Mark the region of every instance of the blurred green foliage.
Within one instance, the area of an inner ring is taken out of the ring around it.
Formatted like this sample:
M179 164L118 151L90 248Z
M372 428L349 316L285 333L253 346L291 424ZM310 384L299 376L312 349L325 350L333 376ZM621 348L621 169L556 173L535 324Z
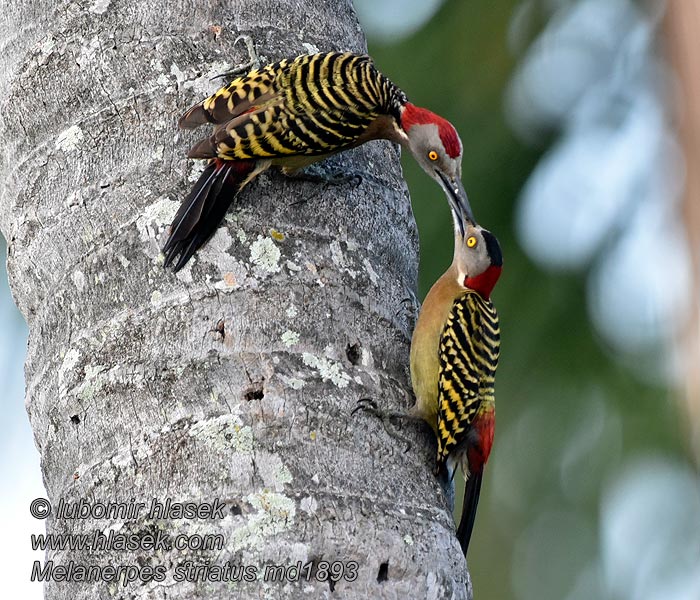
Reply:
M523 254L514 236L514 210L520 190L544 149L526 148L513 136L504 118L503 93L518 59L507 47L507 35L516 1L501 0L485 3L448 1L425 27L410 37L390 45L369 39L369 49L379 68L407 92L410 100L449 119L458 128L464 145L463 180L479 223L497 234L504 252L505 270L493 296L501 316L502 355L497 378L497 430L494 453L489 464L469 560L477 598L532 598L531 593L519 593L521 570L527 567L531 581L540 581L539 599L561 599L574 587L581 571L597 557L599 532L598 515L601 491L626 459L640 452L684 453L684 441L671 391L637 381L601 344L588 322L583 274L544 273ZM447 267L452 257L451 220L441 192L407 156L403 163L421 239L420 298ZM553 553L537 546L527 529L543 520L558 529L558 552L569 553L566 562L546 560ZM526 558L541 555L542 561Z

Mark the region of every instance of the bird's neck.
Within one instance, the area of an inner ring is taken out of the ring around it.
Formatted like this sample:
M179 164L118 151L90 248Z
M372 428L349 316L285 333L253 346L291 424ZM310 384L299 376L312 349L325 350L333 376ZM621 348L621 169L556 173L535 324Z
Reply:
M485 299L489 299L492 291L499 278L502 271L502 267L492 265L479 275L474 277L466 276L463 283L464 286L477 292Z
M475 291L481 295L484 299L489 300L492 292L502 272L502 266L497 266L493 265L489 267L481 274L473 277L466 275L458 267L459 252L460 248L463 243L463 234L459 227L459 221L454 212L452 211L455 239L453 260L451 270L455 273L454 278L462 288L467 288Z
M387 105L386 106L386 110L396 121L399 127L403 128L402 121L402 116L406 105L409 104L406 94L397 86L387 78L384 78L385 86L384 86Z

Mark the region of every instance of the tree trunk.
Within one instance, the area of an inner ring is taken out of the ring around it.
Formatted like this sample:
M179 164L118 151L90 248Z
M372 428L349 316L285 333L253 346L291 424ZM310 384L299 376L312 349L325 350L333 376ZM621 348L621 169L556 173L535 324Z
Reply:
M685 402L690 418L688 422L696 460L700 465L700 172L697 167L700 161L700 49L697 42L700 31L700 7L695 3L682 0L673 0L668 3L666 45L673 65L678 76L679 84L676 89L678 97L678 129L685 156L685 190L682 217L686 232L692 268L691 276L692 288L691 315L681 315L686 321L680 326L679 355L683 357L686 377Z
M45 598L262 598L333 597L356 598L465 598L472 592L445 498L432 473L435 445L428 432L404 426L403 432L415 442L407 453L372 416L350 414L358 398L372 396L384 407L406 409L411 404L407 368L411 317L401 308L416 282L417 238L396 146L375 142L331 160L332 169L363 174L336 186L289 180L277 172L262 176L240 195L225 224L190 265L175 276L157 261L165 230L200 167L185 159L187 148L202 132L184 134L176 129L177 116L221 83L210 78L249 59L239 34L251 35L263 63L318 49L365 50L365 41L348 0L313 0L137 3L115 0L32 2L6 4L0 25L0 137L3 141L0 225L9 243L8 269L13 295L30 328L26 373L28 410L53 511L47 521L48 533L84 534L93 548L50 550L33 575L45 579ZM186 519L165 501L197 503L199 514ZM140 548L118 545L134 534ZM275 565L302 567L282 573Z

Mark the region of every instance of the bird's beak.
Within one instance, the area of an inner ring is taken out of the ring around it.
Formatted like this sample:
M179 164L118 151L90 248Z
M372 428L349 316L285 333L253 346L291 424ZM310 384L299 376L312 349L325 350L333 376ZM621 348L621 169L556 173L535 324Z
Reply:
M448 201L452 210L459 222L463 233L468 223L469 224L476 227L476 222L465 190L460 178L452 179L440 170L436 169L439 180L447 196Z

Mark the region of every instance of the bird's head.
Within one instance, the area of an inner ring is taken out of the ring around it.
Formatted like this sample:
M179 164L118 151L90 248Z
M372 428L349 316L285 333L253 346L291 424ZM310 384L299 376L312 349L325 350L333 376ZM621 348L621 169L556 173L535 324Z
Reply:
M502 271L503 260L500 246L498 240L492 233L478 225L465 224L463 237L457 231L453 265L455 266L459 285L476 291L484 298L488 299Z
M404 143L418 163L429 176L436 180L445 192L452 211L461 216L462 221L475 222L469 202L461 181L462 144L456 130L450 122L426 109L421 108L406 102L401 111L401 128L405 136Z

